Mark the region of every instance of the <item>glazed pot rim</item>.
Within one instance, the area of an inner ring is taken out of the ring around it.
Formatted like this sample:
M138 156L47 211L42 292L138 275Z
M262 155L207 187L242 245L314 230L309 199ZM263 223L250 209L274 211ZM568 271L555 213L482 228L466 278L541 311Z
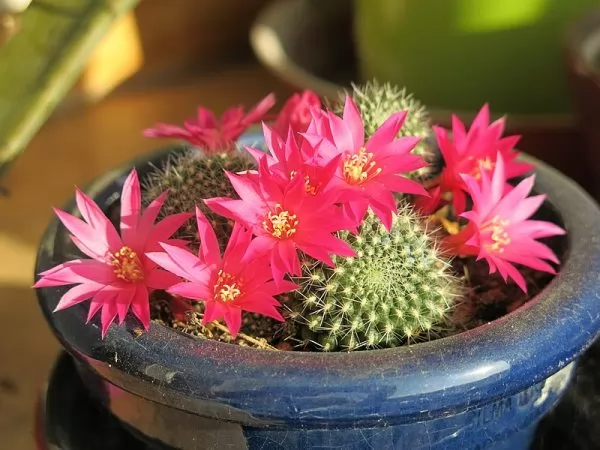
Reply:
M440 413L472 407L520 392L545 379L567 365L593 342L600 328L600 237L599 233L600 211L594 201L574 182L539 160L526 157L537 166L536 187L562 215L568 234L569 250L560 272L540 294L519 309L493 322L460 334L428 342L389 349L329 353L261 350L208 340L200 340L160 325L152 324L148 332L137 337L127 327L111 326L103 342L97 324L85 324L86 304L53 314L52 310L66 288L43 288L37 290L40 305L54 332L68 351L117 386L161 403L177 402L167 396L225 403L255 416L263 415L310 419L319 417L324 412L314 410L314 402L336 409L337 418L349 420L361 411L358 397L374 395L381 399L379 413L404 416ZM131 162L100 177L87 190L88 194L104 203L118 195L125 177L132 166ZM58 263L52 255L59 236L58 221L54 220L44 235L36 264L36 274ZM133 163L141 171L148 166L148 157ZM172 147L157 153L163 157ZM240 399L252 397L254 404ZM286 405L285 412L280 411L282 401ZM67 211L75 208L72 201ZM148 382L158 387L148 388Z

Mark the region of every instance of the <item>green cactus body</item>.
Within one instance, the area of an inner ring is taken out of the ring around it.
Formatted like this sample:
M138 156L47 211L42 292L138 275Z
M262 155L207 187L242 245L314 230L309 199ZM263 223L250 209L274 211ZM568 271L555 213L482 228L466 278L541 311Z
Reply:
M231 230L231 225L228 220L212 212L204 203L202 199L224 196L234 198L238 198L225 173L227 171L236 173L254 168L254 163L249 154L241 151L216 153L207 155L196 149L191 149L183 153L172 155L164 166L156 168L149 174L144 184L144 203L148 204L166 190L169 194L160 213L160 217L183 212L194 212L197 205L212 223L222 248L226 242ZM198 235L195 219L191 219L178 232L176 237L189 240L194 248L198 246Z
M430 141L432 132L429 116L427 109L404 88L400 88L389 83L381 84L374 80L362 85L353 84L351 95L361 113L365 129L365 134L368 139L392 114L402 111L407 111L407 115L403 126L399 132L398 137L414 136L422 139L412 152L422 157L429 163L433 163L437 154L436 150ZM425 167L407 175L411 178L426 178L431 175L431 167ZM343 109L343 101L334 107L339 115Z
M302 278L296 281L302 286L296 293L293 317L307 329L306 338L319 344L319 348L324 351L393 347L408 342L435 331L447 319L451 306L461 291L461 281L453 275L450 265L437 248L435 238L426 228L422 220L408 204L401 202L398 214L389 233L370 210L357 236L346 232L342 236L358 252L355 258L335 257L336 268L332 269L320 263L305 263Z

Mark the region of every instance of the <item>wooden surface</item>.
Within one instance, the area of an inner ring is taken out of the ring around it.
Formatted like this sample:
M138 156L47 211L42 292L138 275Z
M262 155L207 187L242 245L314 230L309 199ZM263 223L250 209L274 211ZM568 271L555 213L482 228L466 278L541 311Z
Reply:
M141 130L159 121L178 123L195 113L195 107L201 103L220 112L231 104L253 104L272 90L282 99L291 92L263 70L253 66L238 68L231 68L203 76L188 84L159 90L133 93L116 93L86 110L62 114L49 121L34 138L25 153L17 161L2 183L10 192L10 198L0 198L0 316L0 450L29 450L34 448L32 413L37 395L56 355L58 346L43 320L31 285L36 246L52 214L50 206L61 206L73 192L74 185L81 185L110 168L153 149L165 143L141 137Z

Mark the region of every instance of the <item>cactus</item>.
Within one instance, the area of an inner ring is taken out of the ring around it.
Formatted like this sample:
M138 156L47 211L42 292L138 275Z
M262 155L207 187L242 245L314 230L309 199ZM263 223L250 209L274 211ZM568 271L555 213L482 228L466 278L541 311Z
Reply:
M426 162L435 165L438 154L437 150L431 140L432 130L427 109L404 88L400 88L389 83L381 84L374 80L363 85L353 84L351 95L360 110L364 124L366 137L370 137L392 114L402 111L408 111L404 124L397 136L412 136L421 137L421 142L414 148L413 153L423 157ZM428 166L410 173L408 177L422 179L430 177L432 168ZM343 100L331 106L334 112L341 114L343 110Z
M220 196L227 196L233 198L238 198L224 171L239 172L254 168L254 162L245 151L224 152L207 155L196 149L191 149L186 152L172 155L163 167L159 167L150 172L144 184L144 201L146 205L166 190L169 195L160 213L160 217L182 212L194 212L197 204L211 222L223 249L231 230L231 225L228 220L216 214L204 204L203 199ZM176 237L189 240L193 249L198 247L198 236L195 220L189 220L178 232Z
M346 232L340 235L358 252L355 258L335 257L336 268L332 269L320 263L304 262L302 277L295 281L302 287L295 293L291 316L304 326L306 338L319 344L319 348L324 351L393 347L418 338L420 334L433 332L447 320L453 302L459 295L462 289L460 280L453 274L449 261L438 251L435 235L427 230L425 222L417 215L409 204L400 201L398 214L394 218L392 229L389 233L370 210L357 236Z

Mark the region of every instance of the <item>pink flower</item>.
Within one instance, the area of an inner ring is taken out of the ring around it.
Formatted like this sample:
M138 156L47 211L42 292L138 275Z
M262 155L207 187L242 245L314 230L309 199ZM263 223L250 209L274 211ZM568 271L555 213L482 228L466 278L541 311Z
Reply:
M242 106L230 108L225 111L218 121L213 112L203 107L199 107L197 111L197 118L187 120L182 127L159 123L153 128L144 130L144 136L155 138L173 138L182 139L199 148L208 152L216 152L235 148L236 141L251 125L260 121L266 113L275 103L275 94L270 94L258 103L251 111L246 114Z
M296 177L287 185L279 184L268 168L266 158L262 158L259 163L259 174L255 179L227 173L228 177L240 199L216 198L205 200L206 204L217 213L239 222L251 230L257 236L250 245L247 259L266 254L270 255L271 264L275 280L282 280L286 273L296 275L301 275L300 261L296 251L300 250L316 259L333 266L330 254L353 257L355 253L349 244L331 234L353 226L341 213L341 209L334 204L336 192L332 191L323 192L313 196L306 191L304 179Z
M461 175L467 174L479 180L482 172L490 172L496 164L497 154L501 154L506 164L506 173L507 179L523 175L532 170L534 165L517 161L519 154L514 148L521 136L513 136L501 137L504 131L505 123L505 118L498 119L490 124L490 116L489 107L486 103L481 109L467 132L464 125L456 116L452 115L452 138L449 137L446 130L438 126L433 127L439 147L445 163L440 180L441 191L452 193L453 205L457 214L462 213L466 208L465 184Z
M277 117L274 125L273 130L282 137L286 136L290 127L296 133L302 133L306 131L312 118L311 111L312 108L321 108L321 100L317 94L310 90L306 90L301 93L296 93L287 100Z
M485 259L490 267L490 273L499 272L505 281L511 277L522 290L526 293L526 282L513 264L519 264L550 273L555 273L554 269L547 261L558 264L558 259L551 249L535 239L565 234L565 230L549 222L534 220L528 220L542 204L546 197L545 195L528 196L534 185L535 175L526 178L515 187L506 192L505 164L502 155L498 153L494 170L491 175L486 171L482 172L479 182L473 176L467 175L462 176L473 202L473 210L461 214L471 222L459 235L451 236L450 241L464 254L476 254L479 259Z
M171 215L154 225L155 220L166 198L166 193L154 200L142 214L140 186L136 171L132 169L123 186L121 201L120 235L95 202L78 189L76 195L77 205L84 221L61 210L55 209L57 216L71 234L71 239L78 248L92 259L79 259L66 262L41 273L41 278L34 284L36 288L78 284L64 293L54 312L73 306L91 298L87 319L88 323L101 309L102 338L116 317L121 324L130 309L147 330L150 324L149 291L156 289L165 289L180 281L177 277L161 270L145 256L146 252L160 250L159 242L181 245L181 241L168 239L191 215L186 213Z
M415 208L420 214L425 216L433 214L441 207L446 203L442 196L441 187L438 185L429 189L428 192L429 196L421 196L416 198L413 202Z
M285 184L291 182L296 176L304 179L306 192L312 195L316 195L327 189L339 164L340 155L324 165L317 162L314 158L316 150L304 139L289 128L285 140L263 123L263 133L268 153L258 149L247 147L245 148L258 162L265 157L272 175ZM252 171L251 175L258 175L257 171Z
M178 247L167 244L162 245L164 252L149 253L147 256L168 271L186 280L170 287L167 291L171 294L205 302L203 324L223 318L232 336L236 336L241 328L242 318L242 311L257 313L282 321L284 320L277 308L281 305L274 296L296 289L297 285L288 281L283 281L277 284L273 281L268 259L258 258L249 263L244 260L252 238L252 232L243 228L240 224L236 223L222 257L216 235L206 218L197 207L196 212L198 228L201 240L201 247L198 256Z
M369 206L389 231L391 226L393 213L397 211L396 203L393 192L401 192L409 194L428 195L426 190L419 183L400 176L427 165L421 158L410 153L419 141L418 137L405 137L397 139L397 135L405 120L406 112L394 114L376 131L366 143L364 139L364 126L358 109L351 97L347 96L342 119L332 113L324 113L316 117L316 123L310 127L311 132L303 134L309 143L317 148L317 153L326 163L341 154L340 160L333 182L336 190L345 192L339 200L344 203L345 211L355 224L360 224Z

